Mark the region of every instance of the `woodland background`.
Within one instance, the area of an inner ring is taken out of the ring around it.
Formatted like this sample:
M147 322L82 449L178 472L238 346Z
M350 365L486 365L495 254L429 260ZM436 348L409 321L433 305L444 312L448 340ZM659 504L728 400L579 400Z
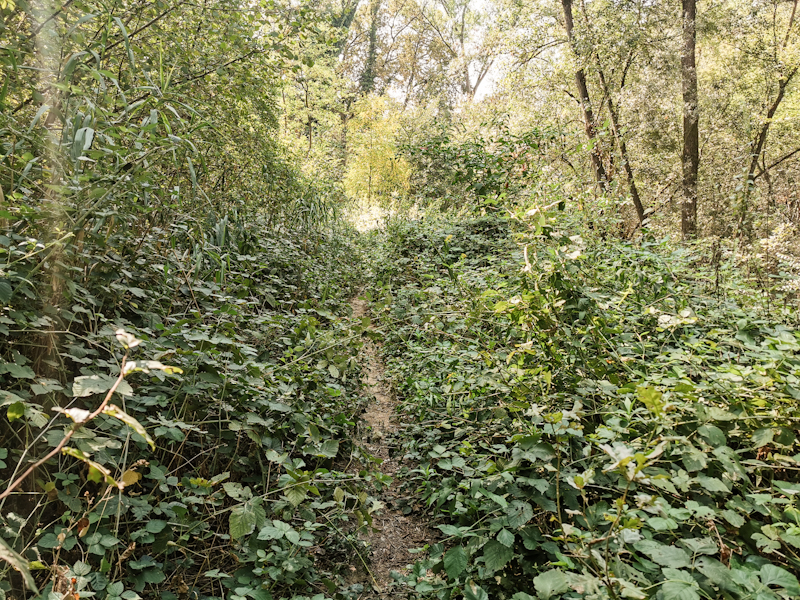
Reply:
M396 576L392 593L418 598L664 598L796 598L800 593L800 451L797 447L798 351L800 119L798 0L629 0L356 0L319 2L0 0L0 598L341 599L384 597L371 586L367 531L389 485L400 486L408 501L393 508L423 520L438 531L410 570ZM363 445L362 339L379 340L404 426L387 444L406 462L393 484ZM358 293L371 302L371 318L353 319L349 302Z

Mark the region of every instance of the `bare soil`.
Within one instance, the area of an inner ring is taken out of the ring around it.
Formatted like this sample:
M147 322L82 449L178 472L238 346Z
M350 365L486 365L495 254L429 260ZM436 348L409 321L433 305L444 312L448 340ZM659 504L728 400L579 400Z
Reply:
M397 404L385 379L385 368L381 359L378 346L371 340L366 340L361 352L366 376L363 382L363 394L375 398L367 407L363 419L367 426L363 428L361 442L370 454L381 459L380 470L393 478L393 482L382 494L380 499L385 507L373 514L373 526L376 530L363 535L371 550L369 568L371 573L363 573L360 578L365 587L364 599L387 598L393 595L390 585L392 581L391 571L406 573L409 567L421 555L408 552L433 542L437 537L423 522L412 515L405 515L395 507L401 498L397 473L402 466L400 459L391 457L389 444L404 427L398 420L395 410ZM368 314L368 303L358 298L351 300L354 318L360 318Z

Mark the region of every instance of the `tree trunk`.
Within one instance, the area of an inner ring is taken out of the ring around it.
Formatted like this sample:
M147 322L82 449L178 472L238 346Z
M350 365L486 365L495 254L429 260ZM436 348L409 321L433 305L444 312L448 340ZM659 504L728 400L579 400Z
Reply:
M592 147L590 157L598 186L602 192L607 191L608 181L607 175L603 165L599 147L597 143L594 122L594 117L584 70L579 67L575 74L575 81L583 114L585 133ZM562 0L566 31L568 40L577 57L573 33L574 27L572 5L572 0Z
M610 89L607 83L604 71L601 69L599 57L596 57L598 66L598 75L605 94L611 122L612 132L617 143L620 152L620 156L628 181L632 200L640 223L644 220L644 209L630 162L626 142L621 132L619 121L619 115L612 98Z
M375 90L375 72L377 60L377 53L378 45L377 40L379 13L381 4L381 0L372 0L370 8L371 20L369 34L369 44L367 57L365 63L364 70L361 75L359 83L359 89L363 94L367 94Z
M683 106L683 140L682 163L683 180L682 185L684 198L682 206L681 225L683 239L696 237L697 229L697 189L699 162L699 123L698 90L696 63L696 0L682 0L683 36L682 70Z

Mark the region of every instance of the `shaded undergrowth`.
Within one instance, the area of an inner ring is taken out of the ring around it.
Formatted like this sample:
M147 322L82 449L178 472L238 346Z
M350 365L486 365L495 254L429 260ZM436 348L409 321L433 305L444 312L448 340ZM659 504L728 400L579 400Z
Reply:
M408 577L397 577L417 597L527 600L531 598L793 598L800 594L800 527L797 431L798 376L800 343L791 296L776 311L773 293L746 279L730 260L707 261L702 245L680 247L642 235L634 242L608 242L572 234L578 229L564 214L531 212L518 219L483 218L455 223L395 222L380 240L375 298L385 336L385 359L398 391L404 418L415 423L404 432L401 453L419 466L401 473L410 494L420 499L405 510L425 512L446 536Z

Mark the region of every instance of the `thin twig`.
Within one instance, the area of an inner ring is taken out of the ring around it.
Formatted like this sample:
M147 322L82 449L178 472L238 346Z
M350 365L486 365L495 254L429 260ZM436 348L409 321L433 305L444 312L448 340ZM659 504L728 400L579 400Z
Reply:
M91 421L99 415L107 405L113 394L121 383L125 376L125 372L124 368L127 360L127 352L121 361L120 373L117 379L98 408L84 420L80 422L75 422L72 427L54 449L45 456L32 465L0 495L0 501L9 496L17 487L41 465L59 453L78 430L85 424Z

